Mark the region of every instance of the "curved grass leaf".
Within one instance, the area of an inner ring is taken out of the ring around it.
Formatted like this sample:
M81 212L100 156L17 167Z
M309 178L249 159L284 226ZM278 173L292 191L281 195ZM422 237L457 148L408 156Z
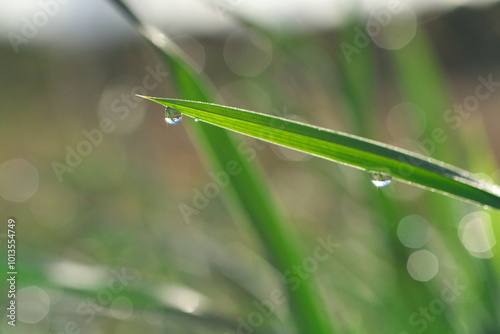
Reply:
M468 172L427 157L405 150L367 139L302 123L251 111L203 102L174 99L144 97L165 106L175 108L183 114L207 123L280 145L365 170L387 173L400 180L481 204L500 209L500 188L493 184L485 183L475 178Z
M233 196L225 196L229 203L228 208L234 212L239 211L248 219L267 251L270 261L281 272L288 270L304 258L300 240L289 225L285 222L272 197L261 180L260 169L242 156L238 149L235 139L230 133L218 127L207 124L197 124L190 128L200 144L203 144L209 160L215 168L223 170L229 162L234 163L241 167L241 172L231 180L231 187L233 191ZM175 44L158 30L141 22L122 0L110 0L118 6L145 39L157 50L172 72L172 78L179 96L183 98L207 101L213 101L215 95L212 91L209 80L194 71L185 57ZM298 332L302 334L313 332L319 334L331 334L336 333L335 328L329 318L321 300L319 292L312 279L302 281L298 288L292 289L289 285L285 285L284 289L287 293L290 311Z

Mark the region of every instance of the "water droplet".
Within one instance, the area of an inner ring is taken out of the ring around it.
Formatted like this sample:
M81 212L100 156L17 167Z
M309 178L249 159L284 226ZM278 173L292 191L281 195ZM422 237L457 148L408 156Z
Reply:
M200 122L201 120L199 118L195 118L195 122Z
M392 176L389 174L381 172L375 171L369 171L369 175L372 183L377 187L385 187L392 183Z
M167 107L165 110L165 119L168 124L178 124L182 119L182 114L177 110L170 107Z

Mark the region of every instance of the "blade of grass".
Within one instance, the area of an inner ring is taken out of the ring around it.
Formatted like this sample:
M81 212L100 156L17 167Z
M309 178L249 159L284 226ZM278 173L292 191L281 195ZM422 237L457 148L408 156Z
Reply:
M406 326L406 313L411 313L411 308L422 303L416 296L424 296L421 290L411 290L414 286L414 280L407 275L406 262L407 254L397 235L392 230L391 222L397 221L402 206L387 200L385 194L378 191L371 184L365 183L362 187L362 191L368 194L370 202L380 215L373 216L373 222L384 231L385 241L384 246L391 251L381 256L395 270L385 278L392 287L384 291L378 290L380 314L391 314L391 321L386 321L384 331L397 333ZM354 56L347 55L342 52L335 52L333 59L338 70L338 79L341 90L339 94L331 94L332 103L338 103L339 99L343 98L350 115L354 130L357 134L366 138L375 138L378 134L377 119L378 115L376 110L377 102L376 96L377 86L375 80L378 73L376 70L378 61L373 45L369 44ZM355 39L359 29L364 29L366 24L357 15L353 15L351 22L339 28L337 46L341 50L342 45L350 45ZM369 331L369 327L365 327L365 332ZM400 298L403 293L406 298Z
M177 317L188 323L196 323L211 329L222 331L230 330L238 326L237 322L221 315L216 312L212 312L209 310L196 314L185 312L175 307L167 305L152 294L150 291L155 286L153 282L148 282L141 286L133 286L125 287L120 292L120 296L124 297L133 302L135 310L144 310L149 307L155 306L150 312L157 312L165 316ZM67 312L74 315L74 308L72 296L80 298L93 298L103 289L86 287L76 288L65 285L53 280L47 273L50 267L46 267L37 262L31 262L27 259L23 262L27 265L23 269L23 279L21 287L38 286L43 282L43 289L52 289L61 293L64 297L54 308L56 316L57 317L58 312ZM97 312L97 314L105 315L104 312ZM133 321L133 316L127 320Z
M424 27L418 27L415 37L406 47L390 52L394 61L398 82L398 86L407 99L414 103L427 113L427 129L421 136L421 141L424 137L429 142L424 154L452 162L459 161L466 164L466 168L477 171L479 167L487 170L491 166L486 161L493 156L484 152L490 152L487 145L481 145L481 140L485 132L478 129L474 132L474 141L464 140L470 136L462 134L469 127L454 131L442 116L451 105L444 74L440 65L439 58L434 54L432 45ZM485 260L478 262L470 260L470 255L465 247L456 237L456 224L439 224L438 228L447 247L461 265L461 269L474 277L479 271L484 277L480 284L481 288L475 291L482 296L482 304L485 308L479 313L484 314L490 314L490 319L495 321L490 323L485 316L482 321L485 326L498 322L497 318L499 304L489 297L495 293L481 294L480 289L484 288L490 291L497 291L498 275L491 269L489 261ZM437 221L460 221L463 217L464 213L455 202L436 197L426 196L431 213ZM464 304L456 304L461 306L454 309L456 317L462 312L473 316L474 312ZM445 140L436 142L432 134L435 129L441 129L444 133ZM470 152L480 152L481 158L471 155ZM449 321L450 329L453 325L453 321ZM450 332L449 328L439 332ZM476 149L481 146L481 150Z
M258 113L251 111L198 101L145 97L164 106L175 108L186 115L217 126L290 148L362 169L387 173L400 180L485 205L500 209L500 192L498 186L491 184L484 184L474 178L467 172L439 161L421 156L415 153L370 140L273 116Z
M394 62L397 78L397 87L393 88L401 90L407 100L414 103L425 112L428 119L428 123L434 126L429 128L422 134L423 138L433 139L432 131L436 128L449 128L449 124L447 125L443 120L443 114L450 106L449 93L446 88L446 83L443 77L441 69L426 36L424 29L419 28L413 40L403 48L389 53ZM433 147L429 147L425 153L426 155L433 156L439 159L445 159L454 163L457 159L456 151L445 145L436 143ZM452 147L463 146L459 138L453 133L448 131L447 136L447 140L454 143Z
M256 231L273 263L279 271L283 273L301 262L304 258L298 238L284 222L273 199L262 182L263 178L259 169L240 154L234 138L224 130L209 124L198 124L190 129L195 133L199 142L203 143L213 165L219 170L225 170L229 162L241 167L241 173L231 178L231 185L234 191L233 196L240 209L247 217ZM121 8L145 39L155 47L170 66L179 96L186 98L207 101L214 100L208 81L193 70L185 60L178 48L156 29L143 25L128 7L121 0L111 0ZM303 280L296 290L285 284L288 296L290 308L295 323L300 333L304 334L308 333L329 334L335 333L327 316L316 288L311 280Z
M376 101L374 92L376 91L375 78L375 59L373 49L369 44L353 59L346 57L343 52L336 53L334 58L337 66L339 79L343 95L347 103L353 122L356 126L359 134L366 137L373 137L374 133L375 115L372 108ZM357 19L352 21L354 22L344 26L339 29L339 46L343 43L351 43L356 37L356 27L362 26Z

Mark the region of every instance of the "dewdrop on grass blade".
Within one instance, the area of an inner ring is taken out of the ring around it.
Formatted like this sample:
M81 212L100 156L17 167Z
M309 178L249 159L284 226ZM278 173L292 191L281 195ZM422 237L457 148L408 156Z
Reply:
M392 176L389 174L381 172L375 171L368 171L372 183L378 188L385 187L391 184L392 180Z
M177 110L170 107L167 107L165 110L165 121L169 124L173 125L174 124L178 124L182 119L182 114Z

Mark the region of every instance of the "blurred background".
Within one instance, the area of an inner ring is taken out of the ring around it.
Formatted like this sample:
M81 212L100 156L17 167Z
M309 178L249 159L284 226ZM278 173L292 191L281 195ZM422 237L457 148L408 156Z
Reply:
M161 106L138 99L135 94L165 97L178 97L171 69L141 37L111 1L100 0L0 2L0 143L1 271L6 275L7 218L16 219L17 271L17 328L8 325L6 280L0 285L1 333L230 333L293 333L293 321L285 301L269 312L261 306L283 283L248 221L230 209L233 194L217 181L217 174L200 142L188 129L197 125L189 118L176 125L166 125ZM147 1L125 1L143 22L158 28L185 53L197 74L208 77L220 103L284 117L366 137L431 156L471 171L486 182L500 183L500 3L493 1L261 1L235 0ZM367 173L255 140L239 137L242 157L263 167L262 185L272 195L288 226L300 235L306 257L299 265L307 274L299 279L314 281L322 292L317 296L340 333L500 333L499 252L500 214L496 211L397 182L382 190L372 186ZM314 258L315 250L329 240L335 245L324 260Z

